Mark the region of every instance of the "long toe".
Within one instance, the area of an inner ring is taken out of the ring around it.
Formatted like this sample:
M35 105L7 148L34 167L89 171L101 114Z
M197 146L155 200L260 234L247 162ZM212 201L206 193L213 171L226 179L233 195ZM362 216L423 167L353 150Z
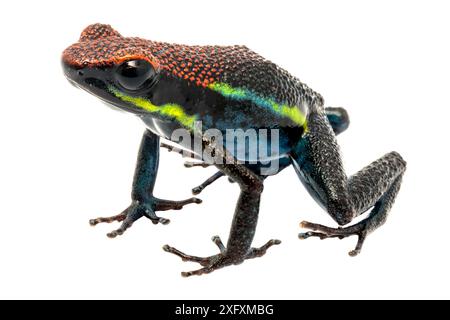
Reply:
M303 240L312 237L317 237L321 239L336 238L343 239L343 238L355 235L358 236L358 241L355 248L349 252L349 255L353 257L357 255L361 252L362 246L365 240L368 233L367 228L367 224L362 222L343 228L333 228L305 221L300 223L300 227L314 230L298 234L299 238Z
M167 252L175 255L181 258L183 262L184 261L187 261L201 263L207 263L209 258L204 258L186 254L183 252L177 249L166 244L166 245L163 246L163 250Z
M201 199L194 197L192 197L187 199L178 201L168 200L155 198L154 200L155 206L155 211L178 210L182 209L185 205L194 203L197 204L203 203Z

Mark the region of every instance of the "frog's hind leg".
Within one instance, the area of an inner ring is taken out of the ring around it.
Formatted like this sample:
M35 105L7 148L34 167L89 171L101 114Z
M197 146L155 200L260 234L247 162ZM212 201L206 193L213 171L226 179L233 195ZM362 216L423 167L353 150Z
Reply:
M142 217L146 217L156 224L158 223L165 224L171 222L167 219L158 217L155 212L169 210L173 209L176 210L182 209L184 205L192 203L199 203L202 201L197 198L191 198L179 201L160 199L153 196L153 192L158 168L159 158L159 137L147 130L143 136L139 152L132 189L132 201L131 205L118 215L110 217L102 217L90 220L90 224L94 226L100 223L108 223L116 221L122 223L119 228L107 234L107 236L113 238L124 233L133 223Z
M202 183L199 185L193 188L192 189L192 193L195 195L197 195L201 193L206 187L210 185L217 180L225 175L223 172L219 171L216 172ZM231 183L232 183L236 182L230 177L228 177L228 181Z
M195 186L192 190L193 195L197 195L202 192L204 188L211 184L221 177L225 175L222 171L217 171L216 173L202 183L196 187Z
M192 152L188 150L171 145L164 142L161 142L159 146L166 149L170 152L178 153L184 157L191 158L196 158L196 155Z
M199 185L193 188L192 187L192 192L195 196L202 192L204 188L205 188L226 174L222 173L224 172L218 171ZM174 152L182 155L183 157L196 158L196 155L192 152L188 150L182 149L162 142L159 146L166 149L170 152ZM185 161L183 165L187 168L192 168L197 167L206 168L211 166L212 164L207 163L202 161ZM229 179L230 182L234 182L230 177Z
M200 193L208 186L220 178L225 175L225 174L220 171L218 171L199 185L191 189L194 195L198 195ZM188 150L182 149L162 142L159 146L166 149L170 152L174 152L182 155L183 157L196 158L196 155L192 152ZM183 165L187 168L192 168L196 167L207 168L213 165L202 161L185 161ZM229 177L228 179L230 183L235 182Z
M163 142L161 142L160 145L161 148L164 148L171 152L177 153L181 155L185 158L197 159L199 157L198 156L189 150L180 148L177 147ZM200 160L196 161L185 161L183 165L187 168L199 167L206 168L212 165L210 164Z
M191 161L186 161L185 160L184 165L186 168L190 168L197 167L206 168L211 166L212 165L205 162Z
M337 237L341 239L353 235L358 235L358 241L355 249L349 252L349 256L355 256L360 252L367 235L372 232L385 223L389 212L399 191L405 166L403 159L396 153L390 153L373 163L350 178L348 183L351 196L351 200L357 208L358 215L365 211L367 203L371 203L376 199L372 209L367 218L356 224L342 228L332 228L317 224L304 221L299 225L312 231L298 234L300 239L305 239L311 237L318 237L321 239ZM391 171L391 174L383 174L387 171ZM389 170L389 168L394 168L394 170ZM378 194L382 194L379 198Z
M308 116L308 126L310 131L304 136L291 157L295 169L300 179L315 200L321 204L338 224L342 226L348 224L354 218L372 208L367 218L356 224L342 228L332 228L309 222L302 222L301 226L313 231L299 234L300 238L318 237L322 239L335 237L342 238L352 235L358 235L358 242L355 249L349 252L351 256L357 255L360 251L366 236L384 223L398 193L403 175L406 169L406 163L397 152L391 152L380 158L349 178L345 175L339 151L334 134L323 110L319 107Z
M261 194L263 190L263 179L242 164L238 163L225 149L215 147L212 141L204 141L205 147L222 158L224 164L216 164L217 168L226 175L232 178L240 186L240 194L237 202L229 236L227 246L223 244L219 237L213 237L214 243L219 247L220 253L204 258L188 255L172 247L166 245L162 248L168 252L177 255L185 261L198 262L203 268L193 271L181 273L185 276L200 275L209 273L223 267L242 263L247 259L249 259L263 256L270 247L281 242L278 240L270 240L266 244L259 248L252 248L251 246L255 233L258 217Z

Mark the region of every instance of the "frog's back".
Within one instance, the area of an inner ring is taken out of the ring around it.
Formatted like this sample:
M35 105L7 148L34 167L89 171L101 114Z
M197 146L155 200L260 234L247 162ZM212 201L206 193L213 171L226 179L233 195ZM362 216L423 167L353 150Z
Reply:
M163 69L168 73L193 82L197 85L216 89L225 94L233 95L233 93L238 94L245 90L254 95L254 99L268 99L280 105L284 104L299 108L305 115L307 111L306 106L317 100L322 100L321 96L288 72L245 46L236 45L232 46L198 46L174 44L151 41L152 53L160 62Z
M166 75L181 78L197 86L212 89L228 99L223 106L215 102L212 110L210 104L201 106L193 113L202 114L201 121L206 128L217 128L224 131L230 128L250 129L273 128L279 129L279 137L277 141L279 145L280 158L291 150L303 133L306 125L306 117L309 105L323 98L285 70L245 46L193 46L155 42L151 42L152 55L156 57L160 64L162 70ZM261 160L250 158L246 152L244 158L239 158L240 151L229 149L239 160L246 161ZM249 141L254 145L258 145L259 141Z

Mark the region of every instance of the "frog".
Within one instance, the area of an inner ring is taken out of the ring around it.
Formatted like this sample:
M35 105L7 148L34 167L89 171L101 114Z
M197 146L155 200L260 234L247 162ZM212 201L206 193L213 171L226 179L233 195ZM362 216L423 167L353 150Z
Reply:
M301 239L316 237L321 239L357 237L356 247L348 253L351 257L358 255L368 235L384 224L398 194L406 167L406 161L395 151L389 152L352 175L346 175L337 137L349 127L350 119L347 111L341 107L326 107L322 96L284 69L245 46L239 45L188 45L149 40L137 37L124 37L108 24L96 23L85 27L78 41L63 50L61 62L64 75L71 84L96 97L110 107L136 115L142 120L144 129L133 180L130 205L118 215L91 219L90 224L121 222L119 228L107 234L111 239L121 235L139 219L145 217L155 224L168 224L170 220L157 215L158 211L182 209L185 205L202 203L199 198L193 197L182 200L170 200L158 198L153 195L159 163L160 147L196 156L197 163L187 163L187 166L216 166L218 172L193 190L194 196L222 176L226 176L240 188L226 246L218 235L211 238L220 252L206 257L190 255L168 245L163 246L164 250L179 257L183 260L198 263L199 269L181 273L185 277L207 274L222 268L240 264L247 260L264 256L269 248L282 242L274 238L259 247L252 246L256 230L261 198L266 179L291 166L310 195L338 226L332 227L303 220L299 226L305 230L297 235ZM275 170L262 172L267 166L268 155L250 159L246 153L239 158L235 149L227 147L205 133L210 128L224 133L227 129L254 130L276 130L277 134L269 137L269 143L277 142L278 150L269 157L278 161ZM183 130L200 143L202 153L191 143L182 144L173 134L178 130ZM214 155L214 161L206 161L206 154ZM351 223L362 214L367 215L356 223ZM198 130L197 122L202 123L202 130Z

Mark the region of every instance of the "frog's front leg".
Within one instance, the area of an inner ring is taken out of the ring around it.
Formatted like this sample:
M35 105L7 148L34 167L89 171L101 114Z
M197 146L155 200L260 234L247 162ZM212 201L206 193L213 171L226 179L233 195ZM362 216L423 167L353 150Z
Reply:
M185 261L197 262L203 266L203 268L193 271L181 273L183 276L202 275L224 267L241 263L248 259L259 257L263 256L269 247L281 243L281 241L272 239L260 248L252 248L251 246L255 233L258 217L261 194L263 190L263 179L243 165L236 162L226 150L215 148L212 143L206 141L206 147L209 151L214 150L216 155L222 154L224 164L216 164L217 168L226 175L232 178L240 186L240 193L236 207L226 248L218 236L213 237L213 242L219 247L220 253L215 255L203 258L195 256L188 255L168 245L163 246L164 250L180 257Z
M359 236L356 248L348 253L352 256L357 255L360 251L366 236L384 223L399 190L403 174L406 168L406 163L398 153L394 152L389 153L372 163L348 179L344 171L339 150L334 133L326 116L320 105L312 110L307 120L309 131L302 139L291 157L295 169L301 180L315 200L324 207L335 221L341 226L348 224L354 218L372 208L367 218L356 224L346 227L332 228L309 222L302 222L300 226L313 231L299 234L301 240L311 237L328 238L342 238L353 235Z
M177 210L181 209L184 205L192 203L199 203L202 201L197 198L191 198L180 201L175 201L160 199L153 196L153 191L157 174L159 159L159 137L148 130L143 135L138 156L134 179L132 189L132 201L131 205L118 215L110 217L103 217L89 220L92 227L100 223L105 222L109 223L115 221L122 222L121 226L117 229L107 234L109 237L113 238L124 233L134 222L142 217L147 217L155 224L159 223L166 224L171 222L167 219L159 217L155 214L155 211L161 211L173 209Z

